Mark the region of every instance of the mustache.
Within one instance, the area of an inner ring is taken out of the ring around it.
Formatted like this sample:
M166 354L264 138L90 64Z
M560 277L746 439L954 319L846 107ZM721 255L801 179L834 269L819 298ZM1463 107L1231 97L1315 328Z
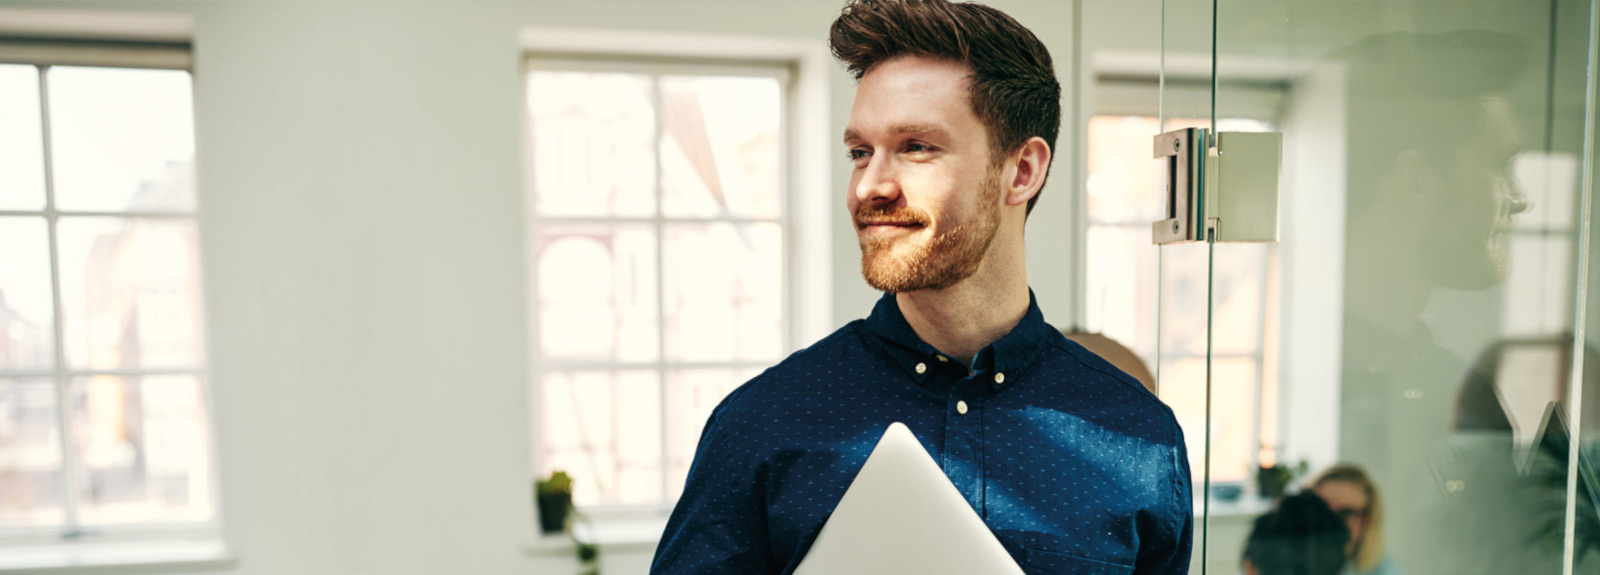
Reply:
M931 218L923 211L907 207L885 206L874 206L863 204L857 208L854 217L854 222L858 228L863 228L869 225L883 225L926 226L931 223Z

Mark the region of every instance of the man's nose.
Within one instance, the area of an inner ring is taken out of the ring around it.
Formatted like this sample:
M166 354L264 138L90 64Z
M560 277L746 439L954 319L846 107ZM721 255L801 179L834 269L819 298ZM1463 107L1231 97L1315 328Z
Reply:
M892 203L898 200L900 195L900 189L894 168L889 161L874 156L862 170L853 191L859 203L871 205L879 205Z
M1531 205L1523 187L1514 177L1509 181L1508 206L1508 211L1510 215L1515 215L1527 211Z

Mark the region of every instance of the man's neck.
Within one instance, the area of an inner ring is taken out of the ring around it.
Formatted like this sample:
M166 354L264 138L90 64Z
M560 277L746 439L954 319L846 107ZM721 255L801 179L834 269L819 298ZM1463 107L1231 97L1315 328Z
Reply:
M1352 233L1347 244L1344 295L1345 312L1361 319L1375 328L1392 333L1405 333L1411 330L1425 311L1434 290L1425 279L1415 246L1422 240L1407 233L1414 228L1392 214L1393 210L1370 210L1352 217L1352 230L1384 230L1390 233Z
M1009 333L1027 313L1030 301L1025 270L1019 257L1015 261L987 260L974 275L953 286L940 290L923 290L896 294L897 304L908 323L922 340L944 353L970 367L978 351Z

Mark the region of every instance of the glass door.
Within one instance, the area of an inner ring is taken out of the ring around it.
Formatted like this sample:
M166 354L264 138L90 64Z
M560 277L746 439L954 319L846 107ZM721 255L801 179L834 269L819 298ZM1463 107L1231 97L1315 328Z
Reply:
M1590 253L1594 48L1593 0L1486 1L1166 0L1161 7L1161 131L1203 128L1189 240L1159 245L1157 393L1175 409L1189 441L1198 520L1193 571L1200 573L1310 573L1339 564L1353 573L1460 574L1555 574L1600 572L1600 447L1600 323ZM1259 160L1228 154L1230 133L1280 133L1276 156L1257 150L1276 179L1276 241L1228 241L1247 219L1222 206L1241 189L1227 171ZM1167 97L1173 86L1204 82L1210 98L1202 107ZM1169 160L1151 160L1170 182Z

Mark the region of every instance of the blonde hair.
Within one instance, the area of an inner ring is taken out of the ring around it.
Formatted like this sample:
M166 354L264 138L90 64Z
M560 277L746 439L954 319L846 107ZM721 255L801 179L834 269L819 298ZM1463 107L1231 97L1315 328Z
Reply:
M1322 472L1312 484L1313 489L1329 482L1337 481L1352 484L1363 490L1367 497L1366 528L1360 539L1355 542L1354 549L1351 555L1357 573L1372 571L1382 561L1384 554L1383 521L1383 508L1379 494L1375 484L1363 469L1352 464L1338 464Z

